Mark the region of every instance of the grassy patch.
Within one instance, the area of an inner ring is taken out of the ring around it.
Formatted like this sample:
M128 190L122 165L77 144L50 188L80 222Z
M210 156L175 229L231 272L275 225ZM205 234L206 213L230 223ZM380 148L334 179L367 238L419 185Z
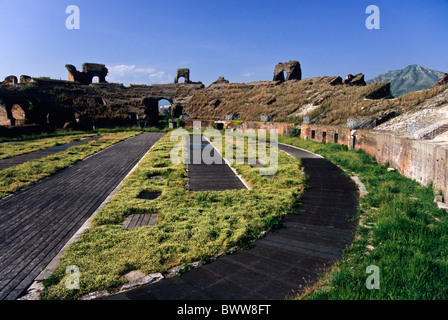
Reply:
M0 171L0 197L4 197L30 185L67 167L113 144L140 133L135 131L127 131L107 134L101 137L99 140L90 142L79 146L72 147L62 152L57 153L41 159L34 160L9 168Z
M88 137L96 135L92 133L81 133L79 134L58 136L38 139L28 140L17 142L5 143L0 145L0 159L4 159L31 152L64 144L79 140L83 138Z
M22 141L42 139L46 138L57 137L70 136L70 135L97 134L97 131L88 131L65 129L57 129L59 130L37 133L30 134L26 134L16 137L0 137L0 143L3 142L17 142Z
M174 165L169 159L170 150L178 142L171 142L168 135L159 141L145 157L133 173L127 178L119 191L111 200L93 219L93 225L65 253L57 270L46 284L45 299L75 299L89 292L100 290L114 290L125 281L123 275L133 270L140 270L145 273L164 272L177 265L187 265L195 261L206 261L219 252L227 252L235 246L243 246L261 236L261 232L268 230L276 225L285 214L289 214L302 193L304 176L300 169L300 161L280 153L277 179L269 179L258 174L258 169L246 164L234 166L251 186L251 190L242 190L191 192L186 189L187 177L184 164ZM121 224L128 215L137 214L159 214L156 225L137 228L129 230L122 228ZM68 290L65 286L66 277L65 270L68 265L77 265L80 271L80 290ZM143 191L162 193L156 200L139 199L138 195Z
M317 284L308 290L303 299L347 300L362 299L448 299L448 257L446 253L448 246L448 215L434 204L434 193L431 186L424 187L396 172L388 172L387 167L377 164L373 158L360 151L348 151L346 147L333 144L324 144L288 137L279 137L280 142L291 144L319 154L346 170L359 176L369 192L366 196L360 199L359 220L356 237L351 247L344 252L343 259ZM371 265L378 266L380 274L380 289L366 289L366 281L370 274L366 273L366 268Z

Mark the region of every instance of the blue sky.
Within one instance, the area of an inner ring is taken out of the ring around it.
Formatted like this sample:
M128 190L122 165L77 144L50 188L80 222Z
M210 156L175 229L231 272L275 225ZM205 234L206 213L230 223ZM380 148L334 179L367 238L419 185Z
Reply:
M79 70L84 62L105 63L111 72L106 80L113 82L147 84L173 82L177 68L191 68L191 80L209 84L221 76L233 82L246 82L272 79L274 67L279 62L300 61L304 78L317 76L336 75L343 77L349 73L363 72L368 79L388 70L403 68L411 64L417 64L441 71L448 72L448 36L448 0L419 1L411 0L338 0L277 1L269 0L165 0L161 1L83 0L0 0L0 80L9 75L48 76L55 79L67 80L66 64L74 64ZM368 30L365 25L367 6L374 4L380 8L380 30ZM64 24L68 16L65 11L70 4L80 8L80 30L68 30Z

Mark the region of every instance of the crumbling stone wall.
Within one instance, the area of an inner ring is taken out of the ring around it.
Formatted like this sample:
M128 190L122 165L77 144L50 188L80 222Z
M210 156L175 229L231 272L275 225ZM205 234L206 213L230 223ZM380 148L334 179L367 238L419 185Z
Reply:
M182 69L178 69L177 72L174 82L175 83L177 84L180 78L184 77L184 82L187 84L191 82L190 79L190 70L187 68L180 68Z
M360 73L359 73L355 75L350 74L349 73L343 81L343 85L344 84L352 86L366 86L365 78L364 74Z
M10 86L12 85L16 85L18 82L18 80L16 76L12 75L8 76L4 79L4 81L0 83L0 85Z
M307 139L327 143L336 143L340 144L345 145L350 148L353 144L352 139L352 130L348 128L339 126L326 126L324 127L312 125L302 124L301 127L301 139Z
M302 78L302 73L300 63L297 61L288 61L290 62L283 63L279 63L275 66L274 73L273 81L278 81L282 82L290 80L301 80ZM284 72L286 72L286 79L283 73Z
M11 126L11 121L10 116L6 107L2 101L0 101L0 126L4 126L8 127Z
M304 139L310 139L315 141L322 142L324 132L326 132L327 142L333 142L331 138L332 134L338 133L340 137L338 143L346 145L351 149L362 150L371 156L375 157L378 163L389 166L395 169L405 176L416 181L425 186L432 184L436 192L440 190L443 194L444 198L448 200L448 143L422 140L415 140L397 136L393 134L374 130L350 130L349 128L311 125L302 124L301 137Z
M107 83L106 79L107 73L108 75L108 70L104 64L84 63L82 68L82 72L78 71L75 66L68 64L65 66L68 71L68 77L69 81L74 82L79 82L83 84L87 85L91 84L94 77L98 77L100 83Z
M447 84L448 82L448 73L444 73L440 78L438 82L435 83L433 87L441 86Z
M241 123L236 123L229 120L222 120L218 121L210 120L188 119L182 119L183 127L187 129L193 129L193 122L197 121L201 121L201 128L211 128L217 123L222 123L222 129L234 129L244 131L242 132L252 129L256 131L263 129L269 132L269 130L274 129L278 130L278 134L283 135L289 134L295 127L295 125L291 123L270 122L252 121L245 121Z

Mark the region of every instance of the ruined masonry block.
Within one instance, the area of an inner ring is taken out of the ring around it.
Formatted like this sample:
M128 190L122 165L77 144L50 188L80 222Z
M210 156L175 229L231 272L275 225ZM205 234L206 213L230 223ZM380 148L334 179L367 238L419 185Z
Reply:
M302 73L300 63L297 61L290 61L286 63L279 63L275 66L274 73L273 81L279 81L281 82L291 80L301 80L302 78ZM283 73L284 72L286 72L286 79Z

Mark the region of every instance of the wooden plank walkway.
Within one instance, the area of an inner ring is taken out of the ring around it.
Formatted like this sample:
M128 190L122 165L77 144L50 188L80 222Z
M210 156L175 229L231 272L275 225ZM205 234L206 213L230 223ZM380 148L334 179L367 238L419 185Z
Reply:
M342 256L341 251L351 244L356 226L348 220L356 215L358 203L356 186L337 166L313 154L285 145L279 144L279 148L291 155L302 159L310 187L302 196L303 204L298 209L302 214L286 216L279 227L262 239L252 244L249 250L240 250L233 254L220 257L215 261L175 277L165 279L153 284L149 284L133 290L103 298L107 300L282 300L291 295L303 292L304 286L315 281L325 267L329 267Z
M156 222L158 218L158 214L134 214L129 216L128 216L122 224L122 227L128 229L132 229L144 226L153 226Z
M193 136L190 136L190 164L187 164L186 168L189 181L189 190L194 191L216 191L240 189L246 189L246 187L231 168L224 162L223 158L218 154L214 148L210 152L205 152L217 160L217 164L207 165L202 157L200 157L204 148L210 148L210 143L203 138L198 139L199 143L196 142ZM194 159L198 159L201 158L201 163L195 164Z
M44 179L32 186L0 200L0 300L13 300L19 297L62 248L65 244L94 212L152 146L162 137L165 133L144 133L105 149L91 157L59 172L51 177Z
M82 145L82 144L97 140L102 136L99 135L94 136L83 139L77 141L73 141L69 143L40 150L35 151L5 159L0 159L0 170L4 170L4 169L24 163L32 160L39 159L43 158L56 153L66 150L71 147L76 146Z

